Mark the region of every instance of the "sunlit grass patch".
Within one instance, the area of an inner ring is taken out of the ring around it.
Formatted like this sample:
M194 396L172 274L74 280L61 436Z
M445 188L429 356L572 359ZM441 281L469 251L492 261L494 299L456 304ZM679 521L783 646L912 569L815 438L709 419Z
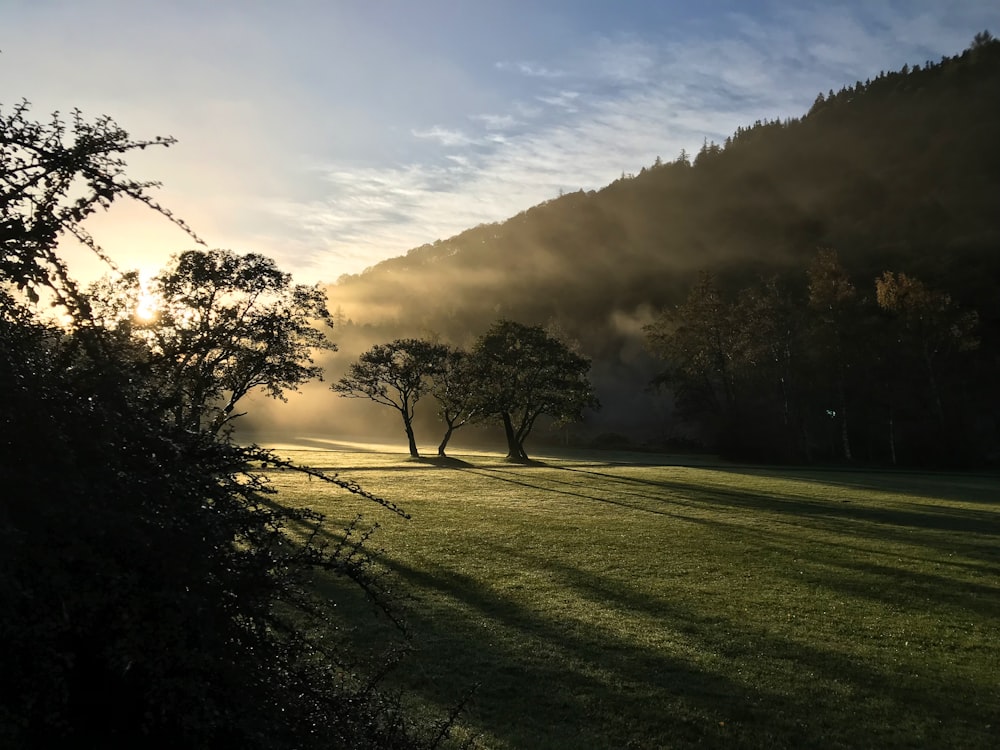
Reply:
M836 747L993 747L1000 731L1000 494L1000 481L987 477L895 473L785 470L719 465L657 465L639 454L611 464L597 456L546 458L534 466L512 466L495 454L458 455L462 462L447 468L392 453L300 452L287 454L301 463L332 468L404 507L413 517L407 521L286 471L271 474L283 503L309 505L343 525L359 511L382 526L376 538L384 564L412 598L409 617L417 647L395 679L423 705L440 712L477 682L479 692L463 723L490 747ZM368 646L389 633L367 623L357 635Z

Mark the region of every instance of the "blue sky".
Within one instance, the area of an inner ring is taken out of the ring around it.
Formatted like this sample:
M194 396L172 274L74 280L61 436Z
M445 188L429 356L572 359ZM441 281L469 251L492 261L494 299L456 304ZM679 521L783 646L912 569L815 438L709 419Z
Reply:
M564 191L598 188L661 157L666 161L760 118L798 116L807 110L818 92L960 51L984 28L1000 34L1000 4L994 0L828 2L521 0L284 0L1 0L0 16L0 105L29 98L37 116L78 107L89 117L107 113L135 136L173 135L180 143L163 153L144 152L132 161L132 176L163 181L158 198L193 225L211 246L266 253L303 281L330 281L480 223L501 220ZM173 253L191 246L183 234L137 208L119 207L89 227L120 265L154 271ZM94 276L99 268L79 250L67 250L80 276Z

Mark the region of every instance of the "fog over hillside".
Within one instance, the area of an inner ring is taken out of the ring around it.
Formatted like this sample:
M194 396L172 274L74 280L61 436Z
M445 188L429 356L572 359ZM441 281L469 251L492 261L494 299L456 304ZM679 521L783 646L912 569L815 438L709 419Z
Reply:
M378 264L358 275L345 275L328 288L330 306L340 324L332 335L341 350L324 361L329 379L336 379L352 359L371 344L407 336L432 337L464 347L499 317L552 327L593 360L592 378L604 408L575 430L581 437L619 431L638 442L697 436L700 428L671 414L671 394L648 388L662 365L646 347L643 327L684 299L701 271L711 271L731 292L776 275L790 287L805 288L807 269L820 249L835 249L858 289L870 294L876 277L886 270L905 271L941 289L979 315L983 352L997 352L1000 320L996 281L1000 276L1000 104L1000 44L985 35L962 54L885 74L874 70L866 81L834 82L800 118L780 121L763 118L738 130L719 144L707 140L696 154L681 153L617 180L599 191L567 193L497 224L481 225ZM370 404L348 403L317 386L281 410L255 404L252 430L272 420L294 430L355 431L359 425L393 433L392 419ZM420 415L423 433L434 439L433 408L429 403Z

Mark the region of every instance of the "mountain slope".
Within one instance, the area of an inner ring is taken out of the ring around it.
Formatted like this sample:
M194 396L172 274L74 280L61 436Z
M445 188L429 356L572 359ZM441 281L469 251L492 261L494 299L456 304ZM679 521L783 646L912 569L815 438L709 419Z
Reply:
M651 413L650 396L639 393L657 367L642 346L641 327L659 309L680 303L700 270L711 270L734 289L762 275L780 274L801 281L818 248L835 248L859 288L870 288L876 276L886 270L903 270L950 292L957 301L980 312L983 347L997 352L1000 321L1000 138L1000 42L981 37L961 55L891 73L820 95L808 114L786 122L760 122L739 130L723 144L706 144L694 159L655 165L597 191L566 194L497 224L483 225L383 262L358 275L342 277L329 291L333 306L353 322L335 334L343 352L333 367L377 340L431 333L462 345L499 317L556 325L595 360L595 380L608 408L599 420L622 430L640 424Z

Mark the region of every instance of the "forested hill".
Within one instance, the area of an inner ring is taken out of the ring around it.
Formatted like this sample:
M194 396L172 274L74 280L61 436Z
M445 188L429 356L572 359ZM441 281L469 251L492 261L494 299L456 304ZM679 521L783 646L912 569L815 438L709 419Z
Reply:
M818 95L810 110L798 118L782 121L762 120L739 130L721 144L706 142L698 153L656 163L596 191L562 195L498 224L482 225L379 264L358 275L342 277L330 290L331 306L375 337L431 332L461 344L503 315L526 323L555 323L593 358L602 389L634 390L654 367L642 349L640 328L659 311L682 302L701 270L714 272L723 288L735 289L775 273L804 285L806 270L820 249L834 249L858 289L871 289L875 278L886 270L905 272L947 292L961 305L979 311L982 345L996 352L1000 317L1000 43L983 33L963 54L873 76ZM350 340L349 325L340 332Z

